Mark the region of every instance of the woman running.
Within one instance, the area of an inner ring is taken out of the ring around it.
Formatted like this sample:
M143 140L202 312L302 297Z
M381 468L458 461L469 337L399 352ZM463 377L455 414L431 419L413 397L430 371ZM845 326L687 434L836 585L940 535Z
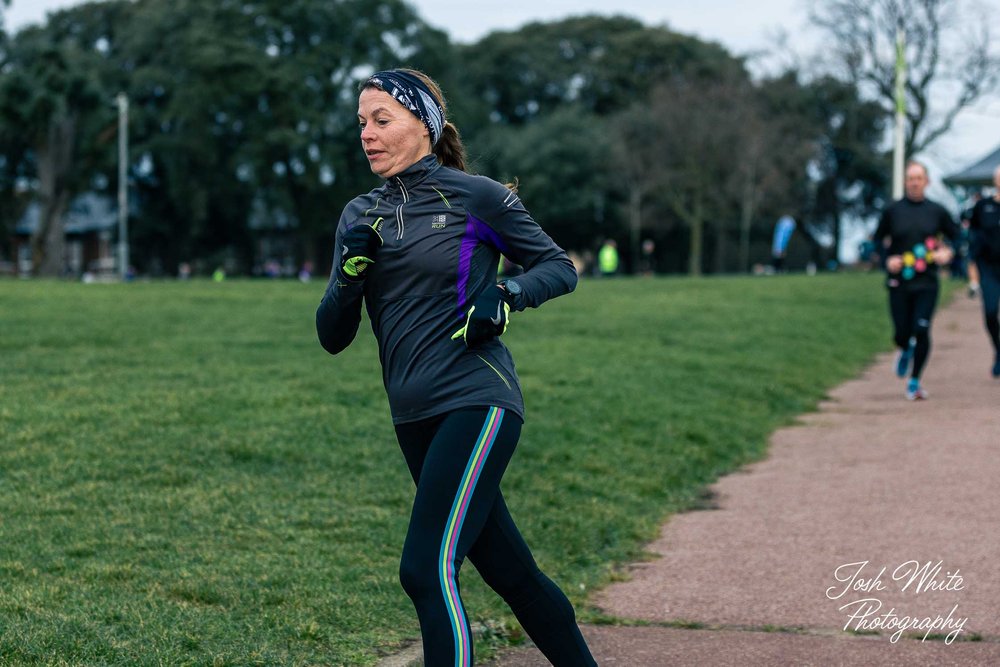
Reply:
M348 203L337 226L333 274L316 315L320 344L333 355L348 347L357 333L364 301L378 344L383 377L398 442L417 487L401 560L400 580L419 617L426 666L472 666L473 648L469 619L460 596L458 572L467 555L485 580L506 601L529 636L553 665L596 665L579 630L571 604L561 590L540 571L510 515L498 486L518 441L525 409L511 354L498 337L506 331L510 310L520 311L574 290L578 278L572 262L525 210L514 190L487 178L466 173L464 151L456 126L447 121L445 101L438 85L421 71L398 69L375 73L361 85L358 110L361 143L372 169L386 183ZM524 267L524 274L496 284L500 253Z

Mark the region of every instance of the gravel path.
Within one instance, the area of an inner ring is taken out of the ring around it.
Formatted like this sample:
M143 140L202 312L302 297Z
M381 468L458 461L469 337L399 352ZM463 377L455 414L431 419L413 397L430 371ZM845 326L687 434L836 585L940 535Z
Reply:
M724 478L712 487L716 508L673 516L649 549L657 558L631 567L629 580L606 588L593 601L605 612L643 627L596 626L584 628L600 665L1000 665L1000 380L991 379L992 353L981 319L980 304L960 296L935 318L932 356L923 378L930 400L911 402L904 399L904 381L893 375L894 355L883 355L859 377L834 389L820 410L773 434L768 458ZM504 654L494 665L512 667L548 664L531 646ZM677 622L691 623L700 629L678 629ZM878 633L860 636L844 629Z

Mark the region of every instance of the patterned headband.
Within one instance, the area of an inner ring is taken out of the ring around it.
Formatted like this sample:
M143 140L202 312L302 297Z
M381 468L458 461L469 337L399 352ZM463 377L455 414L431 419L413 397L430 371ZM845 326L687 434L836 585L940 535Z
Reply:
M407 72L399 70L387 70L374 73L367 81L365 85L372 85L387 93L411 112L428 128L432 145L436 145L441 136L444 125L444 112L426 85L417 77Z

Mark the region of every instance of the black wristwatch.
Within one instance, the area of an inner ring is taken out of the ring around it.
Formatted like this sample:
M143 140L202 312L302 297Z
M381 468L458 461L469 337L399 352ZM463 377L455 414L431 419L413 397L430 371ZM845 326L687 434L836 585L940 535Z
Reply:
M522 291L521 285L513 279L505 279L497 285L510 296L511 304L516 306L518 304Z
M513 279L508 279L501 282L500 285L502 287L512 296L516 297L522 294L522 288L520 284Z

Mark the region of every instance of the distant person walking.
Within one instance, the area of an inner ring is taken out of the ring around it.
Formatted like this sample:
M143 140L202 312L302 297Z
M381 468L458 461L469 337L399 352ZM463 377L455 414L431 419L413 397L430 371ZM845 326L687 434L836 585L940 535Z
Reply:
M772 265L776 273L780 273L785 271L785 260L789 243L796 226L794 218L790 214L785 214L780 217L775 226L772 242Z
M641 274L647 276L652 276L654 273L654 263L655 243L652 239L646 238L641 245Z
M617 275L619 268L619 256L616 241L612 239L607 239L600 249L598 256L598 264L601 275L605 277L611 277Z
M574 290L577 272L564 251L537 225L511 188L465 171L465 152L456 127L447 121L445 102L439 86L422 72L398 69L378 72L363 83L358 102L359 137L372 171L386 181L379 187L352 200L343 211L335 234L334 271L315 318L320 343L333 355L351 344L359 328L363 300L376 338L396 436L417 487L400 565L400 581L415 606L423 640L424 662L429 667L464 667L474 664L470 620L460 596L459 571L467 556L488 584L503 597L538 648L556 666L596 665L580 632L569 599L539 569L509 513L499 485L519 439L525 409L510 350L498 338L506 331L510 310L522 311ZM496 280L501 253L524 268L524 273L498 284Z
M978 269L979 284L981 289L983 309L985 324L994 348L994 361L991 372L993 377L1000 377L1000 309L1000 165L993 172L993 182L996 190L994 196L977 201L969 218L970 230L974 238L971 248L972 257Z
M899 350L896 367L897 376L904 377L910 373L905 396L910 400L926 399L927 394L921 385L920 379L931 350L930 330L939 290L937 266L950 263L953 253L942 241L942 235L955 243L959 234L958 227L943 206L926 198L925 191L929 181L925 165L911 160L906 166L904 183L905 196L884 210L874 236L877 247L885 258L890 311L894 327L894 340Z
M960 226L962 233L959 246L956 250L956 255L964 255L961 266L964 271L964 276L967 280L967 293L969 298L976 298L981 291L978 270L973 257L975 249L975 234L971 228L971 218L977 204L982 198L982 194L977 190L972 196L972 205L962 211L960 217Z

